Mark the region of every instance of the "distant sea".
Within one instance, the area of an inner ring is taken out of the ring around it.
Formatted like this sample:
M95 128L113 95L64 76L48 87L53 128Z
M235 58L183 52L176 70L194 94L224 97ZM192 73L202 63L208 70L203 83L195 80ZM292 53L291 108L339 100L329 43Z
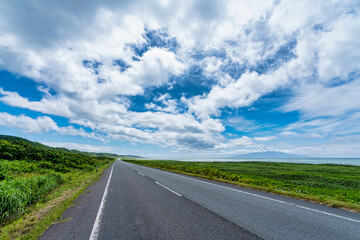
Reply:
M172 160L189 161L203 161L210 162L214 161L225 162L245 162L249 161L274 162L297 163L318 164L334 164L351 165L355 165L360 166L360 158L276 158L222 158L208 158L204 157L192 158L188 157L190 158L177 158Z

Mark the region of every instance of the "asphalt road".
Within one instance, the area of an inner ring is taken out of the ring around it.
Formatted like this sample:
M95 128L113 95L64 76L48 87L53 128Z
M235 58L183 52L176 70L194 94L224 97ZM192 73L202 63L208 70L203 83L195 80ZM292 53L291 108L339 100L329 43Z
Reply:
M43 234L39 239L42 240L60 240L69 239L84 240L88 240L93 228L93 227L103 195L105 187L109 177L111 168L105 170L100 180L96 182L87 189L75 200L73 205L66 210L62 215L63 221L59 223L51 225Z
M92 188L96 189L89 194L88 202L74 206L69 212L75 213L69 222L53 225L45 233L41 239L96 239L257 239L261 238L268 239L360 239L360 214L355 213L258 191L246 189L230 185L135 165L116 160L111 174L106 172L103 179ZM69 234L76 229L77 235ZM91 217L92 223L90 227L88 223ZM64 215L70 215L67 210ZM84 209L75 210L80 207Z

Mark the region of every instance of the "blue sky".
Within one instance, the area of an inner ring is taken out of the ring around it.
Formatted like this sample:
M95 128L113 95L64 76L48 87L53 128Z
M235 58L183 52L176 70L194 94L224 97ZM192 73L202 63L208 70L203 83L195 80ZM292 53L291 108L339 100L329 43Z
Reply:
M138 155L155 158L196 157L221 157L260 151L275 151L319 157L360 157L360 18L358 1L260 1L206 1L202 0L182 1L160 0L156 1L26 1L19 3L15 1L0 2L0 133L19 136L49 145L89 151L100 151Z

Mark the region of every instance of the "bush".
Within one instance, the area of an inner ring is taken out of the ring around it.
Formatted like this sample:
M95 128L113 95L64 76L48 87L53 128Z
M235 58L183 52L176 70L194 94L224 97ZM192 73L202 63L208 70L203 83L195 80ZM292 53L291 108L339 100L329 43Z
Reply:
M47 193L55 188L65 181L64 177L58 173L50 173L45 175L33 177L25 179L19 179L8 181L0 182L0 223L3 223L4 221L24 213L27 206L35 202L42 197Z
M26 207L40 200L43 200L48 192L54 189L64 181L63 173L78 172L89 172L94 170L98 166L106 165L115 159L102 156L99 157L95 154L64 149L52 148L41 144L16 137L0 135L0 224L4 224L8 220L13 219L26 211Z

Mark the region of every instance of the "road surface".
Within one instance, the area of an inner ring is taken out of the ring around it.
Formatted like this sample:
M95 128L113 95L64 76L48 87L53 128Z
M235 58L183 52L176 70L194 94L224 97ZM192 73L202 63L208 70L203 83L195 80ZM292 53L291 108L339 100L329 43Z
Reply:
M263 192L238 187L226 184L140 166L116 160L112 169L107 171L99 183L92 187L93 191L84 194L78 198L86 203L77 204L65 212L63 218L71 217L70 221L54 225L45 232L41 239L211 239L356 239L360 239L360 214L355 213Z

